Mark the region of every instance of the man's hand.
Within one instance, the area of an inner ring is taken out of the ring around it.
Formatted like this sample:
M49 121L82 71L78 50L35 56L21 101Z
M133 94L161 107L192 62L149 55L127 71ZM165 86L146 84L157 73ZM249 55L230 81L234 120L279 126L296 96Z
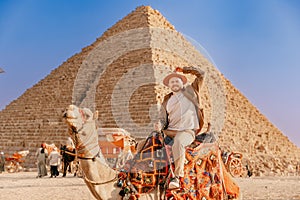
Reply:
M183 68L177 67L176 66L175 72L183 72Z

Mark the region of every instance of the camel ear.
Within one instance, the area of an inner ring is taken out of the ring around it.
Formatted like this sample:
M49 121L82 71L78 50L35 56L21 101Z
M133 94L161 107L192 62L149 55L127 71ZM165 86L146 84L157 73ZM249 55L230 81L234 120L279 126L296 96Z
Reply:
M96 120L98 119L99 113L98 111L95 111L93 115L93 119Z

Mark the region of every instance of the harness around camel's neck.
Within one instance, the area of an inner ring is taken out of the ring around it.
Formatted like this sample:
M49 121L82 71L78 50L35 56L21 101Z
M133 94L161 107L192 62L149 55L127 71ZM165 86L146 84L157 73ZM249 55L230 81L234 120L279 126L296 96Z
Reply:
M77 152L76 156L80 159L85 160L91 160L95 161L96 157L98 157L101 161L104 166L109 167L106 163L98 143L98 134L94 131L96 131L94 122L86 122L82 128L77 131L76 130L72 130L72 134L73 140L74 141ZM102 185L110 183L116 181L118 177L117 173L113 178L107 181L100 182L91 180L87 177L84 174L84 180L88 182L93 185Z

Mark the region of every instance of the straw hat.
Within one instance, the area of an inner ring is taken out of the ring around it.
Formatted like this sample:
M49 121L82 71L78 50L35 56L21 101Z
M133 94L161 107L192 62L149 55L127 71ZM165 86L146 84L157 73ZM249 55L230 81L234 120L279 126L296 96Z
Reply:
M182 80L183 84L186 84L187 82L187 78L183 75L179 74L175 72L173 73L172 73L168 75L164 78L163 83L165 86L168 86L169 82L170 79L174 77L180 78Z

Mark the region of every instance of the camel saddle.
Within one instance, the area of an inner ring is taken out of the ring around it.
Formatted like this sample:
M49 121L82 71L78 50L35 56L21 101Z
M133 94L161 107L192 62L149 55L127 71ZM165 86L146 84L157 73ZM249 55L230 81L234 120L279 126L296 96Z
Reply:
M186 157L184 171L184 177L180 179L180 189L170 190L167 187L172 177L172 172L174 168L173 159L171 153L171 146L165 144L163 134L156 132L152 132L148 137L142 149L135 155L133 159L126 162L124 169L122 169L119 175L118 186L123 188L120 193L121 197L129 193L137 199L139 195L153 191L156 187L165 192L165 198L168 199L175 198L173 199L210 200L221 200L226 199L223 197L237 198L239 194L239 188L226 170L223 162L221 158L221 151L216 143L202 143L196 140L191 145L186 148Z

